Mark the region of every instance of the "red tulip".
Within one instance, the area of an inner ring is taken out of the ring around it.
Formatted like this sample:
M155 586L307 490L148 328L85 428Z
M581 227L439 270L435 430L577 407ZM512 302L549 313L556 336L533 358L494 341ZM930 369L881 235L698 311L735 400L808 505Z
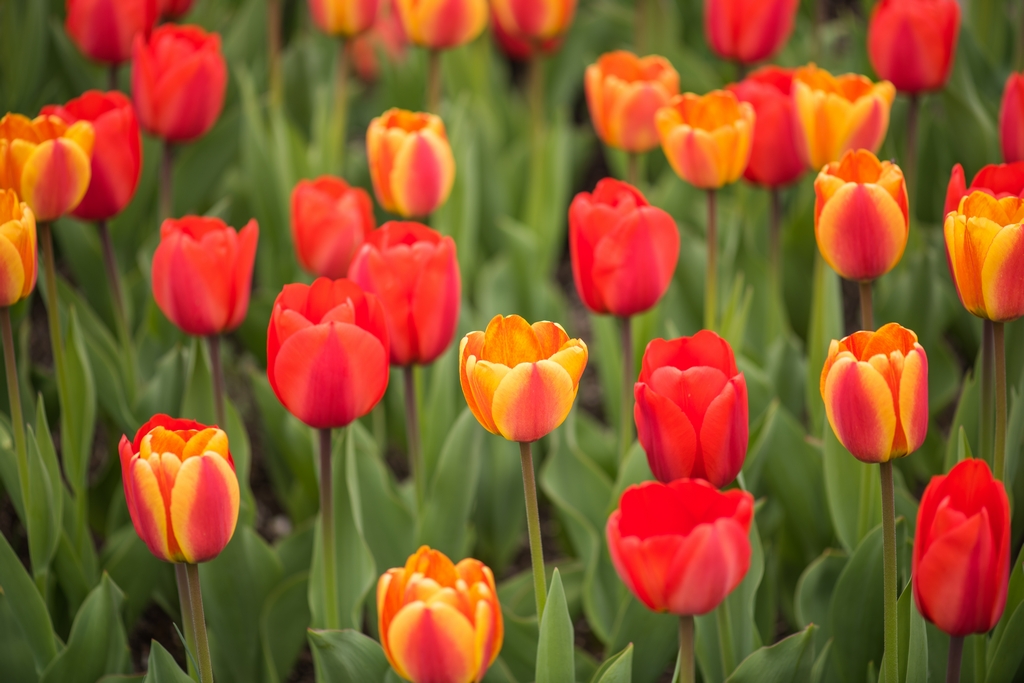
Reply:
M371 233L352 263L348 277L365 290L378 296L383 306L388 325L390 344L390 363L401 366L431 363L447 349L454 337L459 316L461 293L461 279L454 240L419 223L390 221Z
M569 211L569 236L572 267L577 291L584 304L594 312L628 316L648 310L663 296L672 278L678 260L679 236L674 220L665 211L649 205L642 193L631 185L611 178L600 180L593 193L581 192L574 198Z
M1011 196L1024 197L1024 161L1011 163L985 165L974 177L970 186L966 185L963 168L959 163L954 166L947 189L943 216L958 209L961 199L976 191L981 191L1000 199Z
M751 550L748 536L753 514L753 497L747 492L737 489L720 492L707 482L697 479L679 479L667 484L648 482L627 488L620 500L619 506L608 519L606 531L610 555L619 576L633 594L651 610L685 616L706 614L714 609L740 584L749 569Z
M253 267L258 238L258 224L252 219L239 233L217 218L187 216L181 219L166 219L161 227L161 241L154 254L152 268L153 296L162 312L178 327L189 334L203 337L236 329L245 318L249 302Z
M787 40L792 31L799 0L704 0L704 26L706 39L713 51L723 58L749 64L768 58L778 51Z
M174 20L179 18L186 14L191 8L194 0L158 0L159 9L159 13L162 18L166 20Z
M655 339L648 344L643 357L641 372L634 388L634 414L639 440L646 452L651 470L659 480L666 483L682 477L704 479L719 487L730 484L742 468L748 444L748 412L747 389L744 375L738 371L732 349L727 342L712 331L702 330L692 337L684 337L672 340Z
M490 0L492 24L499 27L504 34L520 41L524 41L535 49L547 50L557 46L559 38L567 32L571 25L575 15L577 0Z
M104 220L119 214L132 199L140 176L142 156L139 127L130 100L118 91L104 92L91 90L61 106L48 106L43 108L41 114L57 116L70 125L80 120L91 121L95 136L91 162L91 178L86 194L72 214L85 220Z
M791 93L793 70L774 66L766 66L755 71L739 83L727 86L740 101L748 102L754 107L755 119L751 155L743 176L750 182L769 187L777 187L788 184L798 179L807 168L803 158L800 125Z
M357 251L375 227L372 202L367 192L361 188L351 187L342 179L331 176L322 176L314 180L302 180L293 189L291 199L291 231L298 261L306 271L318 276L334 278L343 277Z
M519 61L526 61L538 54L551 54L558 50L563 41L564 34L559 34L546 40L532 41L516 33L511 33L498 21L493 4L490 5L490 25L493 36L498 45L509 58Z
M872 66L880 77L892 82L900 92L913 93L941 89L947 81L953 62L959 30L961 10L958 0L881 0L872 11L868 32L868 52Z
M377 297L362 290L350 280L319 278L311 285L287 284L275 300L267 335L268 379L280 401L294 415L309 426L319 429L341 427L370 412L383 396L388 383L389 339L384 311Z
M913 553L913 585L915 601L921 615L952 636L986 633L996 625L1004 611L1008 590L1010 567L1010 512L1008 500L1003 484L993 479L986 461L969 459L958 463L947 475L933 476L922 497L918 512Z
M1011 73L1006 83L999 114L999 132L1004 161L1009 162L1024 161L1024 73Z
M133 42L137 34L149 35L157 19L157 0L66 0L66 14L65 29L72 40L87 57L96 61L117 64L128 60L131 56Z
M227 81L227 69L221 50L219 33L208 33L198 26L180 26L166 24L155 29L147 41L141 35L136 37L132 59L132 93L141 125L148 132L170 142L186 142L201 137L209 131L221 113Z
M380 69L380 58L383 54L391 63L400 63L404 58L408 41L402 24L392 0L382 0L375 22L369 30L353 38L349 45L350 54L356 72L360 79L366 82L373 82L378 78Z

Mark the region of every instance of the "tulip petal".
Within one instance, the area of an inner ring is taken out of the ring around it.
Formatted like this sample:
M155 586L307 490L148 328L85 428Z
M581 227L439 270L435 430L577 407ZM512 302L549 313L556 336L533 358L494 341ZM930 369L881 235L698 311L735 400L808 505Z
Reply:
M83 198L88 188L91 175L90 157L76 142L63 138L58 138L40 143L26 159L21 175L21 196L32 209L37 219L41 221L51 221L73 210Z
M826 380L824 399L828 419L839 441L857 458L866 462L884 462L889 459L896 428L896 416L892 393L886 380L868 363L855 361L850 358L839 358L832 367Z
M751 550L747 532L733 519L721 518L710 524L700 524L682 542L667 572L666 596L668 610L674 614L702 615L716 608L743 579L749 569Z
M571 343L550 357L550 361L559 365L568 373L572 381L574 389L578 386L579 381L585 369L588 358L588 353L587 348L581 340L574 340L575 343Z
M415 681L468 683L475 678L474 628L464 615L447 604L414 602L405 606L395 615L388 629L387 636L392 656L409 679Z
M480 358L507 366L511 368L521 363L532 363L550 356L545 354L537 335L529 323L519 315L503 317L499 315L490 321L485 332L485 338ZM556 332L545 326L549 336ZM545 344L550 348L552 344Z
M239 486L235 472L224 458L217 454L210 453L186 459L177 474L171 497L170 511L175 537L187 562L196 563L212 559L220 553L230 540L235 529L239 507Z
M985 307L989 319L999 322L1012 320L1024 314L1024 279L1021 275L1024 271L1024 227L1020 224L1013 224L1005 227L994 236L981 269L981 284Z
M899 262L906 245L908 228L906 219L900 207L890 194L876 184L846 183L821 208L816 225L816 233L821 253L830 266L844 278L858 281L874 279L888 272Z
M899 386L899 399L900 421L905 434L907 452L914 452L923 445L927 433L929 417L928 408L928 360L923 348L919 347L906 355Z
M683 477L688 477L693 473L697 449L697 435L686 414L671 400L659 394L643 383L636 383L635 390L634 418L637 428L638 438L647 455L650 468L657 479L664 483Z
M485 428L496 434L500 433L493 417L493 405L494 395L501 382L511 370L507 366L487 361L475 360L471 358L467 363L466 371L468 376L470 389L476 409L474 413Z
M509 440L521 442L535 441L551 432L565 420L572 406L576 394L571 375L562 366L549 360L541 360L535 363L521 363L512 369L501 381L493 395L492 410L495 425L502 436Z
M167 509L161 493L160 483L149 461L141 459L135 459L130 466L131 487L135 513L134 520L136 530L153 555L166 561L181 561L180 557L176 558L169 547L169 534L171 526Z
M18 239L19 233L23 232L20 228L20 222L10 221L0 227L0 306L6 307L12 305L22 298L25 281L25 270L19 250L11 238Z
M709 405L705 413L700 429L700 436L702 468L710 482L717 487L724 487L734 479L742 467L746 454L748 442L748 409L746 384L742 374L731 379Z

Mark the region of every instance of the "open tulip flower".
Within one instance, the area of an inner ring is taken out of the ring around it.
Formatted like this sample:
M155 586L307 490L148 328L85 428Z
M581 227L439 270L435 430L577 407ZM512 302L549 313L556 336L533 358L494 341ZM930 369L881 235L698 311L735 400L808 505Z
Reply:
M524 43L529 46L552 47L556 45L559 38L567 32L573 21L578 0L490 0L494 30L508 36L513 40Z
M946 84L953 62L960 25L961 12L959 0L882 0L873 7L868 30L868 54L874 70L880 77L892 82L898 91L912 94L940 89Z
M131 519L137 533L154 555L161 560L194 564L211 560L221 553L233 535L238 516L240 498L239 487L225 432L193 421L157 415L140 428L132 441L122 435L119 450L125 496Z
M799 132L799 124L791 92L794 70L774 66L765 66L751 73L742 81L727 87L740 101L750 103L756 112L750 158L743 176L750 182L772 188L789 184L798 179L807 168L802 152L802 143Z
M963 167L959 163L954 165L947 188L944 212L944 216L957 211L961 200L976 191L984 192L998 199L1009 197L1024 197L1024 161L1002 164L990 164L981 168L972 180L970 186L967 187Z
M888 323L875 332L859 331L841 340L832 340L820 379L820 389L828 420L838 440L859 460L869 463L887 463L892 459L908 455L923 444L928 426L928 365L927 356L915 333L895 323Z
M478 560L467 558L455 564L441 552L422 545L407 561L404 567L390 569L380 577L377 587L377 606L381 644L389 663L400 677L413 683L478 683L501 651L504 636L503 620L494 578L490 569Z
M1015 162L1024 161L1024 73L1011 73L1006 82L999 114L999 133L1004 162Z
M471 41L480 35L487 23L488 13L486 0L442 0L431 2L424 2L420 0L395 0L395 5L409 41L416 45L436 50L455 48Z
M314 180L300 180L291 193L291 231L298 261L304 270L316 276L338 278L345 276L356 253L375 227L372 201L364 189L350 186L343 179L330 176L322 176Z
M67 0L65 28L74 43L90 59L115 65L127 61L131 56L132 45L136 34L148 34L156 22L158 10L158 0Z
M714 52L723 58L746 64L757 62L772 56L786 43L793 29L795 16L799 5L799 0L704 0L704 30L707 41Z
M30 208L24 202L20 202L16 193L12 190L0 190L0 307L11 306L29 295L35 286L37 274L37 244L35 218Z
M363 33L373 25L378 13L380 0L308 0L309 8L314 22L320 30L329 35L350 38Z

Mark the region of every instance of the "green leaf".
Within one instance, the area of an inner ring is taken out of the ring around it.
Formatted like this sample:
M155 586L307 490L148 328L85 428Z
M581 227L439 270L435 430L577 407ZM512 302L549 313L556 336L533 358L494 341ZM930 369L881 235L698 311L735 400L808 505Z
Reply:
M812 625L800 632L785 638L774 645L760 648L747 657L727 680L727 683L803 683L810 680L811 670L815 660L814 632L817 628Z
M1024 649L1019 646L1024 640L1024 548L1011 567L1011 576L1006 603L1003 615L996 627L988 646L988 673L985 683L1010 683L1020 669L1024 654Z
M908 583L899 598L897 607L899 634L899 662L900 683L928 683L928 654L926 622L917 610L913 595L912 583ZM880 673L880 682L885 679L884 668Z
M125 623L135 624L159 587L164 586L176 597L176 587L172 565L156 558L138 536L133 525L130 522L108 536L102 551L101 561L104 569L125 593Z
M830 342L843 336L843 314L840 279L816 251L814 257L813 283L811 313L807 337L807 347L808 351L807 368L806 403L810 416L810 430L816 434L828 422L824 420L824 408L820 392L820 372L826 359Z
M16 616L13 612L5 594L0 589L0 669L4 674L5 683L37 683L38 676L32 652Z
M823 647L825 642L832 636L829 627L829 612L831 600L837 582L848 561L848 557L845 552L835 549L826 549L823 554L807 566L801 574L795 588L794 607L798 624L804 627L814 624L820 626L815 634L817 644Z
M675 658L678 651L678 618L673 615L653 612L627 592L623 600L617 617L612 639L608 646L610 653L623 648L631 642L635 648L632 671L633 676L637 682L655 681Z
M949 433L959 435L961 429L965 430L967 442L978 443L978 426L980 410L980 383L973 372L969 370L964 377L960 398L955 411ZM950 438L947 447L942 471L948 471L956 464L959 454L959 439ZM980 367L980 360L977 366Z
M881 485L877 466L859 461L843 447L827 422L823 426L823 457L826 493L836 535L847 552L852 553L869 531L881 522Z
M384 676L390 669L383 651L377 642L358 632L351 630L319 630L309 629L307 635L313 657L317 683L376 683L384 680Z
M62 512L63 494L59 471L55 471L56 481L51 474L51 466L56 470L56 458L52 453L52 443L46 434L47 445L41 449L32 427L27 426L28 488L26 515L30 558L34 576L44 576L48 570L49 565L56 552L62 530L63 518ZM47 456L43 456L43 450L48 450ZM41 410L38 415L45 414Z
M88 464L92 451L96 414L96 395L92 372L82 335L75 307L69 310L69 322L64 351L67 380L68 397L61 397L61 418L62 452L65 474L76 496L85 494L87 482Z
M560 573L556 568L552 577L549 594L540 623L539 639L537 649L536 683L567 683L575 680L574 647L574 632L566 601Z
M632 642L623 650L607 658L593 676L591 683L631 683L632 679L633 655L633 647Z
M966 459L970 459L974 457L971 448L964 426L962 424L957 433L957 463L961 462Z
M17 621L27 641L38 671L42 672L57 654L57 643L48 611L42 598L28 573L4 536L0 533L0 588L13 616Z
M304 572L285 579L269 594L265 602L260 619L260 630L261 644L264 660L264 682L269 683L278 683L287 679L304 644L306 631L309 622L308 593L308 573Z
M158 641L152 640L146 675L144 683L191 683L191 679L186 672L182 671L173 657Z

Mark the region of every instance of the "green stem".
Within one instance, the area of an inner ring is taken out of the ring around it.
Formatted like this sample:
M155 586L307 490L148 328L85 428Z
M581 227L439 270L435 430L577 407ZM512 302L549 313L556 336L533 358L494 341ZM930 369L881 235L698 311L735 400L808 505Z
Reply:
M993 325L994 359L995 398L995 431L993 469L995 478L1000 481L1004 481L1005 473L1005 448L1007 416L1006 362L1005 358L1004 323L996 321Z
M214 334L207 337L208 348L210 357L213 394L215 414L219 428L223 430L227 428L225 405L225 398L224 379L221 359L219 335Z
M331 137L333 144L333 151L337 153L337 161L336 168L340 175L344 176L348 115L348 92L349 70L346 38L341 38L338 42L338 46L334 87L334 99Z
M174 563L176 581L182 620L182 630L186 639L185 646L190 653L196 653L196 637L191 598L188 579L187 570L185 563ZM199 682L199 674L194 665L192 657L186 656L188 673L193 680Z
M283 89L281 55L281 13L280 0L267 0L267 25L269 60L269 71L270 101L275 106L279 106L283 99Z
M538 501L531 447L530 442L521 442L520 447L522 471L526 505L528 529L535 594L537 617L539 622L543 614L546 601L546 583L539 514Z
M442 95L442 80L441 57L441 51L436 49L431 49L428 56L427 101L428 112L439 115Z
M872 281L862 281L859 283L860 297L861 319L862 330L874 331L874 324L872 294Z
M705 288L704 328L711 330L716 330L717 308L717 253L718 249L717 237L716 195L714 189L708 189L707 194L707 227L706 232L707 250Z
M96 223L101 241L115 319L115 327L130 374L129 381L130 388L134 391L137 372L135 351L132 342L125 301L114 248L106 219Z
M631 317L626 316L619 319L622 351L622 379L620 413L620 446L619 450L620 462L624 461L633 441L633 426L634 384L635 380L633 342L631 326Z
M159 203L160 221L172 217L173 211L173 179L174 149L170 141L164 141L163 145L159 181Z
M195 632L196 648L201 683L213 683L214 680L201 591L199 571L198 564L185 563L187 575L190 598L192 605L192 618Z
M960 679L961 666L963 647L963 637L954 636L950 636L947 665L946 678L946 683L959 683Z
M886 681L898 681L898 627L897 604L897 570L894 493L892 465L891 461L880 463L882 501L884 589L884 669Z
M917 158L917 145L920 99L919 95L911 93L909 103L906 133L907 137L906 142L905 158L903 168L910 204L913 208L916 204Z
M528 96L531 121L531 130L536 153L543 135L545 124L544 107L544 70L543 57L538 54L530 58L528 70Z
M720 655L724 678L728 678L735 669L736 665L733 644L733 635L727 602L723 601L716 609L716 621L720 650Z
M635 152L627 152L627 182L637 188L639 188L640 175L639 166L639 154Z
M679 630L679 649L675 675L672 683L695 683L694 637L694 616L681 616Z
M420 437L420 430L415 383L415 368L413 364L403 367L405 399L406 426L408 449L408 457L410 468L413 478L418 509L422 510L426 493L425 474L423 470Z
M320 463L320 506L322 542L325 614L325 628L336 629L340 628L337 600L337 588L335 543L332 483L332 464L331 429L319 429Z
M119 67L117 63L111 63L108 68L107 77L108 75L108 90L113 91L118 90L118 73Z
M974 678L975 682L985 681L987 673L987 634L986 633L974 634L971 638L974 642Z
M981 349L980 406L979 441L980 450L978 456L991 465L993 461L993 417L994 413L993 392L994 368L994 333L992 321L985 319L983 323L982 345Z
M9 307L0 307L0 330L2 334L4 359L12 426L16 448L17 464L23 510L27 509L28 484L27 463L27 449L23 415L18 378L14 341Z
M776 187L772 187L769 191L771 208L770 212L769 235L770 276L775 292L781 302L781 263L782 259L781 244L781 228L782 214L780 190Z
M47 221L39 223L40 240L43 248L44 276L47 298L47 308L50 336L56 374L62 409L66 407L67 394L66 387L66 374L59 314L59 304L54 253L51 226Z

